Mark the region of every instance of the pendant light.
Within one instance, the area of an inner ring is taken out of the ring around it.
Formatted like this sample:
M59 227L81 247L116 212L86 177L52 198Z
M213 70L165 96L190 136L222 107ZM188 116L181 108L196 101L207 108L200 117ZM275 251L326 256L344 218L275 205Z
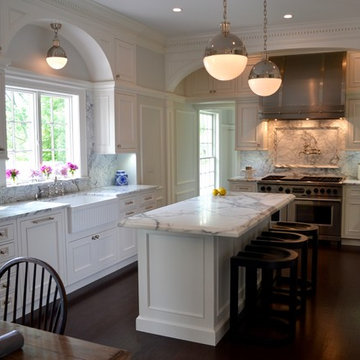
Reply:
M282 81L280 72L276 64L268 59L267 46L267 2L268 1L264 0L264 25L263 29L264 33L264 53L265 59L254 65L249 75L248 82L250 89L256 94L260 96L269 96L273 94L280 88Z
M223 0L223 5L224 9L223 16L223 21L221 24L221 33L217 35L208 42L203 60L204 65L208 73L216 79L224 81L233 79L239 76L245 69L247 62L247 56L246 49L240 38L230 33L230 24L227 20L227 1Z
M49 26L54 30L55 34L53 41L53 46L48 50L46 60L49 66L54 69L61 69L66 65L68 60L65 52L61 46L60 48L60 42L57 35L58 31L61 27L62 25L58 23L53 23Z

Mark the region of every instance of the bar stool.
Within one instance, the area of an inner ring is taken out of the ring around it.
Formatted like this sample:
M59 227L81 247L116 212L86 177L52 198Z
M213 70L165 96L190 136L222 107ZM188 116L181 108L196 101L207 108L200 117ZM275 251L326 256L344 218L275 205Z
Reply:
M271 232L268 231L260 233L262 234L256 238L258 239L252 241L251 244L265 246L272 246L295 250L299 252L301 260L300 265L300 276L298 280L299 288L297 291L299 293L301 301L301 311L305 311L306 307L307 283L307 272L308 250L308 242L309 238L304 235L296 233L284 232ZM285 282L289 283L288 282L288 277L285 277L280 274L276 279L280 286ZM277 289L281 293L288 293L288 287L284 288Z
M311 280L308 284L308 292L315 294L316 290L317 280L318 254L318 237L319 229L317 225L298 222L294 222L280 221L271 224L270 231L296 232L308 236L310 239L310 243L312 248L311 265Z
M294 251L282 248L267 246L247 245L245 251L241 251L235 256L231 257L230 262L230 332L233 338L238 337L242 340L260 342L265 344L269 344L292 340L295 338L296 326L296 294L297 272L298 254ZM268 306L272 302L270 282L266 280L273 271L279 269L290 269L290 280L289 305L287 313L280 315L275 315ZM238 309L239 301L238 297L239 293L239 268L245 268L245 298L244 307L240 314ZM259 293L257 285L257 271L260 268L262 272L261 290L259 303Z

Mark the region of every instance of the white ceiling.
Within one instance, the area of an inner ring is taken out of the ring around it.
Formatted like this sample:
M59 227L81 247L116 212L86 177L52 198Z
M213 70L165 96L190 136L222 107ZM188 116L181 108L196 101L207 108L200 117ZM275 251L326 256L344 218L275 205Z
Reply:
M217 32L223 16L223 0L93 0L98 3L117 11L124 15L140 22L170 38L191 36ZM360 0L268 0L267 4L268 12L268 26L311 23L342 22L349 20L360 19ZM263 19L263 0L227 0L228 18L233 29L239 29L256 26L262 29ZM291 20L283 19L284 13L291 13L295 17ZM176 6L183 9L183 13L173 13L171 9Z

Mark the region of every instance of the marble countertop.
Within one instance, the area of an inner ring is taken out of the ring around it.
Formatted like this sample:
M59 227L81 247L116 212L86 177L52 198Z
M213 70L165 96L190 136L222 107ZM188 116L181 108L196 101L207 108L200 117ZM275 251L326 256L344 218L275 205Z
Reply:
M345 179L342 183L345 185L360 185L360 180L356 179Z
M213 235L229 237L238 237L263 220L292 201L295 197L294 195L253 193L249 192L240 193L235 192L223 197L210 195L197 197L176 203L141 214L126 218L122 221L121 225L125 227L186 233L202 235Z
M237 176L235 177L229 178L228 181L232 182L241 181L252 182L256 182L262 179L258 177L253 177L255 178L248 179L243 176Z
M54 198L46 198L34 201L28 201L5 204L0 204L0 221L4 221L13 220L17 218L35 215L44 214L53 210L70 206L72 202L71 198L85 197L87 195L100 195L109 199L125 196L157 189L159 186L149 185L129 185L125 186L112 186L100 188L95 188L87 191L68 194Z

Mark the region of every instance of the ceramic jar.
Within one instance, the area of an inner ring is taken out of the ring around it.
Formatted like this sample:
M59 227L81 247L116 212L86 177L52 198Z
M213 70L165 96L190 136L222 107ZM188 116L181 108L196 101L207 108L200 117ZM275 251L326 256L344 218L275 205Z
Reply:
M120 186L128 185L128 174L123 170L118 170L116 171L115 180L115 185Z

